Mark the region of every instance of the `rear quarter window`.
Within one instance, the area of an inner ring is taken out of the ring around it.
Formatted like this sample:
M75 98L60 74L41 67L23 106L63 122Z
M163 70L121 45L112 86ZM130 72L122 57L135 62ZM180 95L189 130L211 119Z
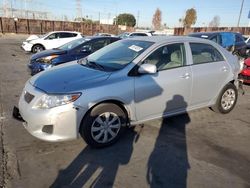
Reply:
M243 37L237 34L236 37L236 42L239 43L239 42L244 43L244 41Z
M191 53L192 51L193 64L209 63L213 62L224 61L224 59L222 55L216 48L211 45L202 43L190 43Z
M147 36L147 34L143 33L134 33L129 36Z
M69 33L65 32L63 33L59 33L61 39L62 38L69 38L74 37L78 34L73 33Z

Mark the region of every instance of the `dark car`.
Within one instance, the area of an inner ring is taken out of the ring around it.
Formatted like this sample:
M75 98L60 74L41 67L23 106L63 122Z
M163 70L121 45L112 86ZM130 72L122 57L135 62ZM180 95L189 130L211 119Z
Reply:
M242 56L246 56L246 52L247 46L243 37L240 33L232 32L196 32L198 33L193 33L189 34L189 36L194 37L202 38L211 40L219 44L223 47L225 48L229 48L232 46L234 46L236 51Z
M31 56L30 62L27 67L31 70L31 75L35 75L37 73L54 66L82 58L87 56L92 53L100 49L105 46L118 40L120 40L120 38L114 37L107 37L94 36L90 37L87 37L75 40L68 43L58 48L43 51L38 53Z

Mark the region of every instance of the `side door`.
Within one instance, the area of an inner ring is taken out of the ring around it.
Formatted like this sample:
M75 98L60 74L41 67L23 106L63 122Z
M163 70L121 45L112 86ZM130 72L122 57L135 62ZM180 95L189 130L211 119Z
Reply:
M71 41L76 39L75 37L77 34L66 32L60 32L59 35L59 40L57 46L58 47L63 45Z
M46 49L50 49L59 47L60 46L60 42L59 35L58 33L53 33L51 34L44 39L44 41L43 45L44 45Z
M177 112L181 111L185 111L188 105L190 96L191 88L191 71L189 66L187 66L186 59L186 54L185 47L184 43L175 43L166 45L160 47L151 53L143 62L145 64L152 64L156 65L157 69L157 73L153 74L149 74L141 75L135 77L135 102L136 114L137 120L143 120L155 118L160 116Z
M230 67L226 62L224 58L218 49L213 46L209 44L201 43L190 43L190 49L192 56L192 60L193 64L191 65L193 78L193 86L191 98L191 107L197 107L201 106L208 105L211 100L216 96L223 86L228 76Z

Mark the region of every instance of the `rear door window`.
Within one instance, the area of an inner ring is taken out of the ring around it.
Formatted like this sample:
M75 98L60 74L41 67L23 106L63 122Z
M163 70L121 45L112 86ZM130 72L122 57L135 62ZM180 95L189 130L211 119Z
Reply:
M62 38L67 38L74 37L74 33L73 33L61 32L63 33L59 33L59 37Z
M220 52L214 47L212 45L201 43L190 43L191 53L192 51L193 64L209 63L213 62L224 61L224 59Z
M58 39L59 38L59 34L57 33L53 33L51 34L47 37L44 39L47 40Z
M236 43L244 43L245 42L242 36L241 36L237 34L236 35Z
M219 34L221 35L221 45L225 48L231 47L231 46L235 45L235 34L233 33L228 33L227 32Z
M94 41L91 46L93 47L91 47L92 51L93 52L94 52L100 49L109 44L109 41L106 39L102 39L100 40Z

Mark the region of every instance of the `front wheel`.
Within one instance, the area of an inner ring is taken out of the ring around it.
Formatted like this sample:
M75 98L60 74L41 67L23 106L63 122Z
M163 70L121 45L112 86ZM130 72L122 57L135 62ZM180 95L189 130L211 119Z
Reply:
M224 114L228 113L233 109L236 104L238 96L238 92L236 87L232 83L228 83L223 89L220 94L218 98L217 99L216 104L211 108L216 112L222 113Z
M103 103L93 108L86 116L83 120L81 124L79 132L87 144L93 147L104 147L110 145L114 143L118 140L125 128L126 123L127 121L127 117L124 111L118 106L114 104L107 103Z
M35 53L42 51L45 49L42 45L38 44L34 45L32 48L32 52Z

